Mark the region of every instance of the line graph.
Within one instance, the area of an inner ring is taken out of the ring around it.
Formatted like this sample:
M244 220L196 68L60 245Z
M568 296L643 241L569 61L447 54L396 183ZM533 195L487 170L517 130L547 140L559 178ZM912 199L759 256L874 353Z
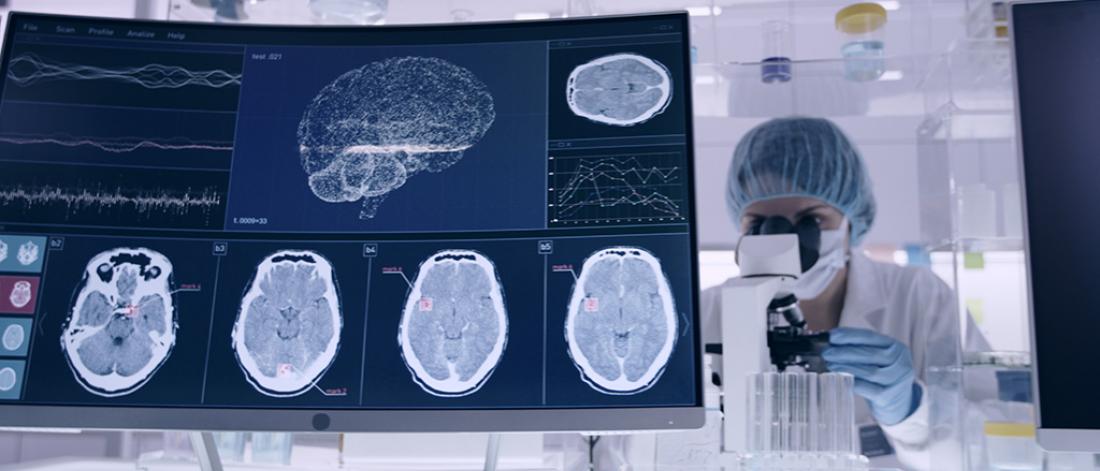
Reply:
M5 172L0 173L0 221L9 222L128 227L197 228L220 228L224 220L224 203L228 180L227 172L216 171L168 170L75 166L66 166L60 169L56 165L7 162L3 164Z
M28 134L2 134L0 138L0 143L23 145L49 144L72 148L89 147L112 153L127 153L139 150L151 149L172 151L177 150L201 150L208 151L229 152L233 150L232 142L210 141L196 141L183 137L160 138L124 137L98 137L74 136L62 134L50 135Z
M685 216L685 192L681 154L674 152L595 156L551 156L549 180L549 216L551 225L568 225L683 221Z
M182 66L154 63L131 67L102 67L48 60L34 53L23 53L10 60L7 77L19 86L28 87L40 82L67 80L74 81L105 80L125 83L139 86L149 89L172 89L193 86L213 88L220 88L240 85L242 74L229 72L221 69L207 70L191 70Z

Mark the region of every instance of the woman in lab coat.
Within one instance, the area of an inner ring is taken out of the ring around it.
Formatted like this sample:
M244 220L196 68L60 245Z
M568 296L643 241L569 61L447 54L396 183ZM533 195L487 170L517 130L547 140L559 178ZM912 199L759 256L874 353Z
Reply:
M810 330L830 332L830 347L822 353L830 370L849 373L855 377L855 392L866 400L857 402L856 418L865 454L880 454L886 447L871 445L884 434L902 465L919 469L929 469L929 451L934 444L929 429L930 396L924 381L925 367L954 365L959 349L959 326L956 299L950 288L928 269L872 261L857 248L875 220L875 203L867 171L857 150L835 124L823 119L794 117L772 120L752 129L736 147L728 175L726 201L734 222L744 235L770 217L782 217L794 225L815 223L821 231L819 258L790 288L798 298ZM720 286L703 291L701 301L704 338L707 343L720 342ZM966 350L988 350L988 346L973 324L967 330ZM873 459L875 466L890 465L893 458Z

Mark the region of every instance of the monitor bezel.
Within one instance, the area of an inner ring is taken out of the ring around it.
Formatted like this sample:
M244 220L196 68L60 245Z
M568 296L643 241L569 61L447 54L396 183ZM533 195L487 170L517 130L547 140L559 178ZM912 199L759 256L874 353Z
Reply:
M1013 90L1017 164L1019 169L1020 187L1020 204L1022 212L1023 232L1023 250L1026 269L1027 305L1030 349L1031 349L1031 390L1035 405L1034 416L1037 432L1037 439L1040 446L1049 451L1080 452L1100 452L1100 430L1054 428L1043 425L1038 368L1039 368L1035 314L1032 274L1031 251L1027 198L1027 192L1022 123L1022 107L1020 102L1018 64L1015 44L1017 40L1015 27L1016 7L1023 5L1030 5L1048 3L1062 3L1081 0L1015 0L1008 3L1008 23Z
M34 427L100 429L158 429L243 431L416 432L497 432L701 429L705 420L701 342L679 342L678 348L692 348L696 383L694 404L690 406L664 407L475 409L289 409L222 407L146 407L99 405L80 406L0 403L0 427ZM1 66L6 67L16 28L11 26L26 19L121 23L137 25L196 27L214 29L234 28L291 34L324 31L361 32L365 28L376 30L442 30L486 28L538 24L558 25L611 23L631 19L680 21L683 38L684 105L687 122L685 141L688 189L695 190L695 178L690 26L687 12L664 12L594 17L535 20L391 25L379 26L237 25L44 14L13 11L6 16ZM693 339L700 339L698 235L695 191L689 191L688 201Z

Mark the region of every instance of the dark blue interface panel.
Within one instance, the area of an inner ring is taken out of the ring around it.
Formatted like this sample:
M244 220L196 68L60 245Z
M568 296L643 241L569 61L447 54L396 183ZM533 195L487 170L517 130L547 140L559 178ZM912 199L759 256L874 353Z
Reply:
M370 28L251 27L76 18L15 13L10 16L0 76L0 403L44 405L324 409L482 409L690 407L701 405L695 298L695 255L687 18L682 14L542 22Z

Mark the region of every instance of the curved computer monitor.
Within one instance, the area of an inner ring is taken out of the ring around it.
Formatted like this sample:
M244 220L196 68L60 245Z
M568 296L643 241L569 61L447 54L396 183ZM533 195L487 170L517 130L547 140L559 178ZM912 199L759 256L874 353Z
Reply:
M698 428L703 420L697 302L688 27L686 14L504 23L354 28L239 26L112 20L12 13L8 19L0 77L0 426L361 431L474 431Z
M1100 411L1092 393L1100 388L1100 377L1095 372L1094 351L1100 318L1088 299L1098 286L1097 270L1100 253L1096 240L1099 227L1100 201L1096 192L1100 174L1100 105L1100 62L1096 60L1095 45L1100 44L1100 1L1063 1L1055 2L1023 2L1011 5L1011 24L1016 75L1020 152L1027 225L1025 248L1029 271L1034 390L1037 403L1038 441L1047 450L1100 452Z

